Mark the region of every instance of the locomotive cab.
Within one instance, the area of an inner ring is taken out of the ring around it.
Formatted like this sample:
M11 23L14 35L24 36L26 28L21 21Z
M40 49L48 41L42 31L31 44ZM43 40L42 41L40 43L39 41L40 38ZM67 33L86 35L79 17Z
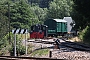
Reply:
M33 38L37 39L41 39L45 37L46 35L47 37L47 33L46 29L47 31L47 26L45 25L38 25L40 24L31 26L30 38L32 38L33 40Z

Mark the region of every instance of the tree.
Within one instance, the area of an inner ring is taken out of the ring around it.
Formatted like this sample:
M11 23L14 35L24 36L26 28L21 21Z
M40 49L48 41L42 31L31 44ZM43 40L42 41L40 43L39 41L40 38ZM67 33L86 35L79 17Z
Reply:
M9 40L8 42L9 36L8 32L9 28L8 30L9 25L8 14L9 10L8 12L9 9L8 8L7 2L11 3L10 4L10 21L13 28L15 27L16 28L21 28L19 27L23 28L27 28L30 27L30 26L32 22L31 18L34 18L35 16L34 12L33 12L28 4L24 3L24 1L23 0L19 2L20 1L18 1L14 3L11 1L2 0L4 1L2 3L0 0L0 53L1 51L0 55L8 51L9 51L10 48L13 48L14 43L13 42L14 40L12 36L14 35L11 33L10 32L11 40L10 42L13 44L9 44ZM20 54L24 54L25 52L25 50L24 45L23 47L20 40L22 39L17 39L17 43L18 47L17 48ZM37 18L36 21L38 21ZM34 22L37 23L39 22Z
M41 8L38 6L32 6L32 9L36 15L39 20L39 23L43 24L42 23L44 22L46 14L47 14L47 8Z
M6 33L7 35L9 28L8 30L9 24L8 17L6 16L8 9L7 11L7 7L0 2L0 39L2 39L3 38Z
M71 16L71 13L73 9L72 7L73 5L73 1L71 0L55 0L51 2L50 5L49 10L47 16L47 18L62 18L66 16Z
M89 38L90 30L90 11L89 13L90 9L89 7L90 5L90 0L73 0L75 4L74 7L74 11L77 13L74 13L73 17L75 20L77 24L77 29L79 29L80 30L79 37L84 43L89 43L90 45L90 36Z
M49 3L54 0L28 0L28 2L32 5L39 5L40 8L48 8L49 7Z
M81 23L77 23L79 24L81 28L78 28L82 30L83 29L88 25L90 25L90 11L89 13L90 9L88 6L90 6L90 0L73 0L75 4L74 9L75 7L75 9L77 13L78 17L77 19L74 15L74 17L77 21L78 18L78 22L79 22Z
M42 8L46 8L47 7L48 9L49 5L49 1L51 0L40 0L40 2L39 6Z
M33 24L38 23L38 19L35 17L35 15L33 11L31 10L31 6L24 1L23 0L13 3L13 6L11 8L11 26L14 28L30 28L30 26L31 26L33 21L32 18L36 18L36 19L34 20L37 22L33 22L35 23Z
M5 1L7 0L1 0L0 3L0 53L1 51L0 55L5 53L7 49L6 49L9 45L9 34L8 36L9 30L9 22L7 14L8 14L8 5L5 4ZM7 37L6 38L6 36L7 36Z

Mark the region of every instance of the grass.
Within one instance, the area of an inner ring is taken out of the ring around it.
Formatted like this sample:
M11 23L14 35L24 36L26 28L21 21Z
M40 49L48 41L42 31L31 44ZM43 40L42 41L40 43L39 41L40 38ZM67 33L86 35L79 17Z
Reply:
M32 53L31 52L31 56L39 56L46 55L50 52L49 51L48 49L40 49L42 50L37 50Z

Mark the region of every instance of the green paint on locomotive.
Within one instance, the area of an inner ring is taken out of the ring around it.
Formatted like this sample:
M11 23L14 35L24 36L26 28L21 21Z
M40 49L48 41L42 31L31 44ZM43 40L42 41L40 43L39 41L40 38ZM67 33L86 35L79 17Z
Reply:
M60 34L68 32L67 31L67 21L60 19L49 19L45 21L44 24L48 26L48 34L60 35Z

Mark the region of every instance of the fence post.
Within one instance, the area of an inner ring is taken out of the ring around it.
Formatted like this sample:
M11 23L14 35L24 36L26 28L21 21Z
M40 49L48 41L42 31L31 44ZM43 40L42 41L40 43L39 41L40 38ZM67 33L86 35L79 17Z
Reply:
M27 33L25 33L25 50L26 50L25 54L27 55Z
M14 56L16 56L16 34L14 34Z
M49 54L50 59L52 56L52 51L50 49Z

